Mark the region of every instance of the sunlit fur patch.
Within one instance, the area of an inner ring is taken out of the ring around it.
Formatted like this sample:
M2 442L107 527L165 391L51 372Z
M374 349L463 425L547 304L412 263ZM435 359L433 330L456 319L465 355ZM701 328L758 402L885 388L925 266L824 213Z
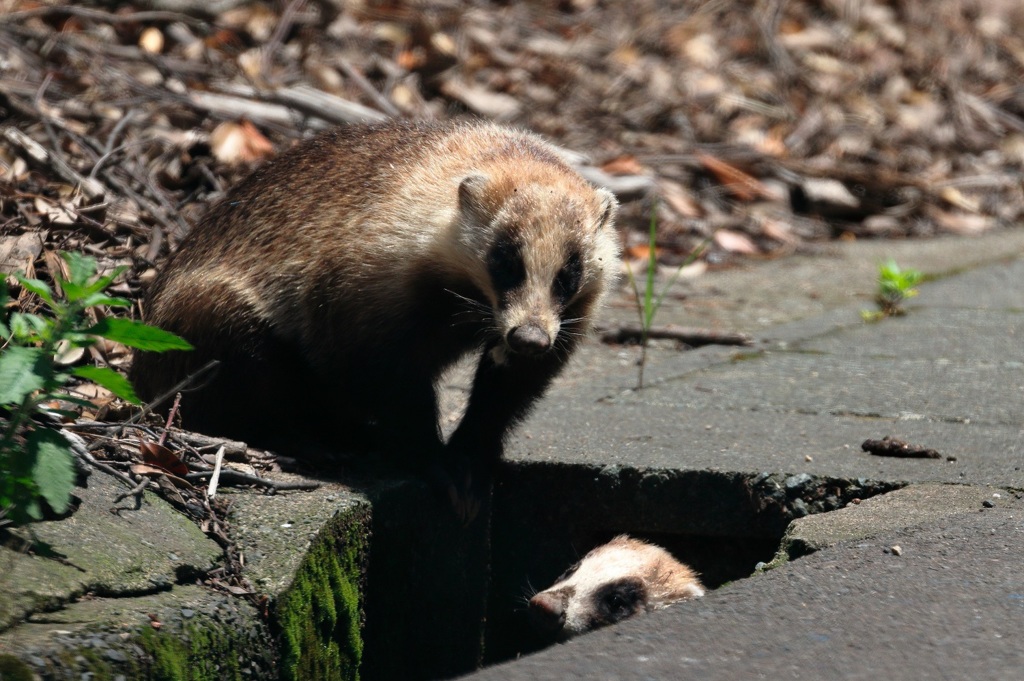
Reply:
M367 421L391 423L379 432L402 431L406 423L428 423L437 410L429 398L437 378L458 359L486 347L486 365L514 363L530 380L494 381L490 372L473 386L471 401L489 404L456 429L455 447L492 465L505 438L541 396L583 338L618 269L618 236L613 227L616 201L609 191L589 185L552 146L533 134L485 123L406 122L337 128L298 145L235 186L187 236L151 288L146 307L147 322L186 336L197 348L176 358L137 356L131 375L142 398L154 399L214 358L227 368L218 379L191 391L180 412L185 423L213 434L277 445L294 431L335 444L339 431L360 429ZM272 424L262 417L274 395L301 394L314 403L330 405L353 428L315 428L293 399L294 415ZM498 291L488 257L500 237L515 243L523 260ZM571 295L553 296L553 285L572 248L581 258L579 284ZM424 428L399 446L382 436L381 448L442 450L436 428ZM510 362L509 332L523 329L512 337L521 354L539 356L543 361ZM410 396L398 409L393 395Z
M643 585L644 598L639 608L640 612L658 609L679 601L703 596L705 591L696 574L687 566L679 562L662 548L621 534L608 543L590 551L568 575L541 593L559 593L565 596L565 620L563 638L586 632L602 624L598 597L607 586L621 581L634 579Z

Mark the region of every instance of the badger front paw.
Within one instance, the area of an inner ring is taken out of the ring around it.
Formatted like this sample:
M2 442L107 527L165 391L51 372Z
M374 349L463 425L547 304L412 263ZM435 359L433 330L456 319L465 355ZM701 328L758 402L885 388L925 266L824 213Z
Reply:
M442 462L438 462L430 468L429 476L431 484L448 500L459 520L467 526L473 522L479 514L485 503L490 497L493 481L493 466L478 464L478 459L459 454L449 453Z

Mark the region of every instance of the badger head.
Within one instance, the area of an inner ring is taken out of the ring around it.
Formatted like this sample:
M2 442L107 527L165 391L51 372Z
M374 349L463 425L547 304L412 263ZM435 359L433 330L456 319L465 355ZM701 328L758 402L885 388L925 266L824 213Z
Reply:
M540 355L557 348L562 340L584 334L591 315L614 273L618 249L611 227L617 205L612 193L592 187L566 169L553 173L530 176L470 174L461 180L458 192L462 247L471 260L475 283L490 305L491 329L499 342L493 343L492 358L500 365L511 355Z
M704 596L704 588L692 570L676 560L662 548L622 535L588 553L583 559L559 577L551 587L534 595L529 602L529 614L532 625L541 634L554 639L563 640L681 600Z

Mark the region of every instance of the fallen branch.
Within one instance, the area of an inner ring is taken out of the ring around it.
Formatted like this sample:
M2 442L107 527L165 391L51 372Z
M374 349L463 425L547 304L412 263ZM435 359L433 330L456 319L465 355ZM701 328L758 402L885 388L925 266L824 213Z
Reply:
M5 126L2 130L4 138L25 151L32 159L41 164L49 167L68 183L79 187L85 196L91 200L104 195L104 187L98 182L93 179L84 177L72 168L60 157L47 151L43 146L33 140L17 128Z
M198 433L176 429L170 429L169 433L171 438L198 450L225 448L225 455L230 459L244 459L249 450L247 443L209 436Z
M678 341L693 347L708 345L727 345L748 346L754 343L753 337L739 332L719 331L708 329L682 327L670 324L663 326L653 326L647 332L646 337L650 339L665 339ZM608 344L640 343L645 335L642 326L638 324L624 324L613 328L599 329L601 341Z
M13 22L32 17L58 15L67 15L109 23L160 22L181 22L199 26L208 25L202 19L178 12L168 11L142 11L131 13L113 13L91 8L68 5L57 5L7 13L4 20Z
M222 483L250 484L278 491L295 490L311 490L318 489L322 484L314 482L287 482L271 480L231 469L221 469L220 474L220 479ZM190 481L203 480L210 477L214 474L213 469L189 473L185 478Z
M325 127L328 123L345 124L381 122L387 120L388 116L376 110L317 89L307 85L299 85L264 91L244 84L227 84L222 87L223 94L207 93L192 93L225 98L224 103L239 107L243 101L255 107L268 107L267 111L274 111L273 107L284 108L293 122L297 112L309 117L310 127ZM210 101L216 101L211 97L205 97Z
M916 446L886 435L882 440L869 439L864 441L861 446L864 451L876 456L882 456L904 458L923 458L936 459L941 458L940 453L933 449Z

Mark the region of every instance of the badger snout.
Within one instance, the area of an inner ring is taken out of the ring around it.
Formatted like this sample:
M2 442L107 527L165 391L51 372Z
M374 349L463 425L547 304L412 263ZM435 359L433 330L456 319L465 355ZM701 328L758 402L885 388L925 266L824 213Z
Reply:
M528 606L528 613L531 624L538 633L548 637L554 637L560 633L566 623L566 597L564 593L546 591L534 595L530 600Z
M515 327L506 334L506 343L513 352L525 355L537 355L545 353L551 348L552 340L548 332L540 326L534 323L528 323Z

